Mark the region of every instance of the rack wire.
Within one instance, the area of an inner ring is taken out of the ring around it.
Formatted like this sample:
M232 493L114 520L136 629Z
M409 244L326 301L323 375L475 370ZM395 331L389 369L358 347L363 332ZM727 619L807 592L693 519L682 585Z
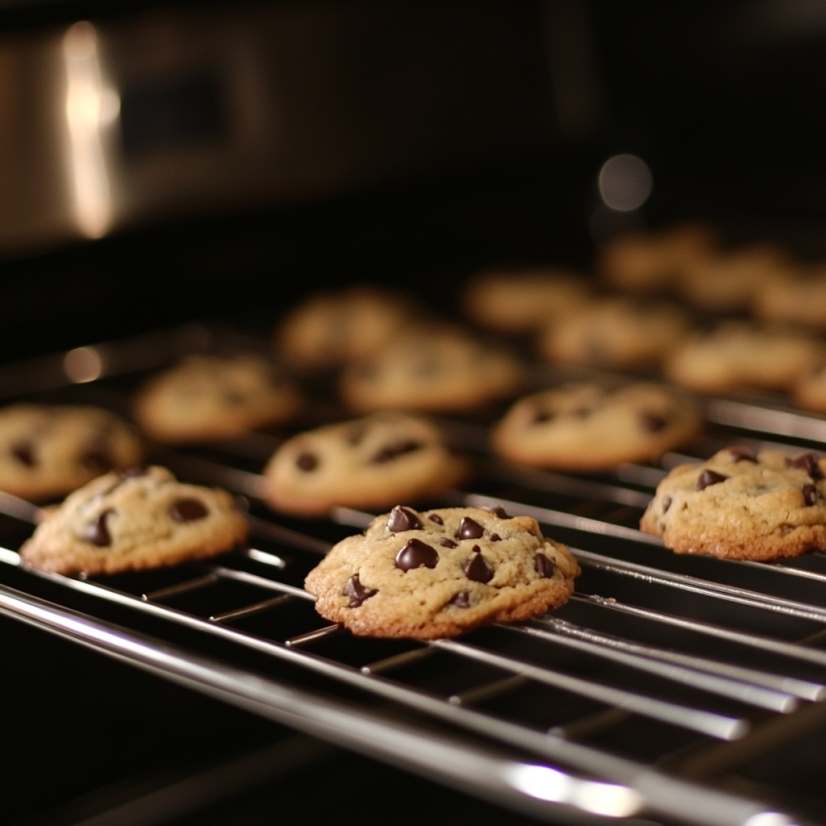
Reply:
M15 549L36 518L35 506L3 493L0 500L0 612L250 710L542 818L593 821L596 817L757 826L790 824L818 807L817 791L789 806L789 790L749 771L762 757L781 757L802 733L826 727L826 556L820 553L774 565L675 556L635 528L653 487L671 465L707 454L732 440L791 449L824 441L826 421L779 407L774 399L712 399L707 406L713 428L685 453L667 454L659 465L628 465L600 478L522 469L489 456L483 426L448 420L442 423L450 440L477 455L479 471L472 488L447 492L436 505L497 505L536 517L548 534L569 544L584 569L576 593L564 609L527 623L481 629L459 639L422 642L359 639L318 616L300 583L335 539L364 528L375 515L341 507L323 521L299 522L271 513L260 501L260 469L279 440L265 432L202 451L158 450L158 457L181 476L222 485L250 499L254 546L214 560L153 572L84 580L24 569ZM157 355L145 340L96 347L98 372L83 392L123 408L129 387L111 378L158 365ZM6 379L25 374L25 393L72 384L66 354L39 362L40 387L29 368L6 369ZM193 331L172 340L191 345Z

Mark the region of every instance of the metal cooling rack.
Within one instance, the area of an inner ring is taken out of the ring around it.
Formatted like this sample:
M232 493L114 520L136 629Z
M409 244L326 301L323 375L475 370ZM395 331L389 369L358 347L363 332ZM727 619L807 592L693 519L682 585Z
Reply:
M372 515L340 507L324 522L297 522L269 512L258 500L261 468L279 440L265 433L198 451L159 450L157 457L184 478L221 484L250 498L254 546L211 562L101 579L76 579L25 570L16 551L37 515L34 505L0 494L0 612L283 723L551 821L607 818L700 824L782 826L817 809L818 789L806 800L750 771L757 761L782 756L802 733L826 727L826 555L816 554L774 565L674 556L635 528L653 487L670 465L706 454L732 441L789 446L826 442L826 422L760 399L716 399L708 402L709 433L687 453L665 455L660 465L626 465L610 476L586 477L521 469L488 456L483 425L443 421L449 438L477 455L479 470L473 490L453 490L432 505L497 505L536 517L550 535L570 545L584 570L575 596L562 610L526 624L482 629L459 639L427 643L357 639L316 615L302 578L333 541L365 526ZM85 395L123 409L130 386L117 377L163 361L145 340L87 348L3 373L6 379L23 375L27 393L85 383ZM168 354L192 346L193 329L151 340ZM205 331L194 331L199 347L209 338Z

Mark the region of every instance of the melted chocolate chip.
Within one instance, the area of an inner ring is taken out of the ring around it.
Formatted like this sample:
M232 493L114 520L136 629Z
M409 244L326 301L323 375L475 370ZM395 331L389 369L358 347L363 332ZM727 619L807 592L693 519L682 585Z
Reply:
M501 541L501 537L496 533L492 533L490 536L490 541L492 542L496 542Z
M79 533L79 537L82 541L91 543L99 547L105 547L111 545L112 541L111 535L108 528L107 520L110 515L115 512L113 508L102 511L98 518L86 524Z
M550 421L554 419L556 414L553 412L547 410L537 409L534 413L531 423L534 424L542 424Z
M403 571L408 571L415 568L422 567L433 568L437 565L439 557L437 551L431 546L415 538L409 540L398 552L395 558L395 566Z
M667 513L667 512L671 506L673 500L671 496L667 496L663 498L663 503L662 512L663 514Z
M200 500L192 498L181 498L174 501L169 508L169 513L172 519L177 522L185 522L196 521L205 517L208 515L208 509Z
M802 491L805 504L809 506L816 504L818 497L818 491L816 485L810 483L803 486Z
M424 446L420 441L412 440L406 440L394 444L388 445L382 448L374 454L370 461L379 464L391 461L403 455L420 450Z
M358 574L355 574L348 579L345 587L344 594L349 597L348 607L353 608L359 607L368 599L375 595L378 591L374 589L367 588L360 583Z
M502 506L493 506L495 507L485 508L491 513L502 519L508 519L512 518L505 510Z
M805 470L811 479L815 481L823 479L824 475L817 458L813 453L805 453L793 459L786 459L787 466L799 468Z
M318 457L313 453L306 451L304 451L297 456L295 460L296 467L305 472L310 472L316 469L319 463Z
M422 525L416 514L410 509L402 506L395 506L390 513L387 523L388 530L394 533L408 531L421 528Z
M10 452L20 463L28 467L34 467L37 462L35 457L34 448L31 442L20 442L11 446Z
M697 490L703 490L708 487L722 482L728 479L729 477L712 470L707 469L702 472L697 481Z
M473 539L482 537L484 533L483 527L477 522L469 517L463 517L456 534L456 538L461 539Z
M428 519L436 524L440 525L444 524L442 517L437 514L432 514L428 516Z
M537 574L543 578L553 578L556 568L556 567L553 561L545 555L540 553L537 553L534 558L534 567Z
M493 578L493 571L487 564L483 555L477 552L472 554L462 565L462 569L468 579L482 583L487 583Z
M448 604L458 608L466 608L470 607L470 596L468 591L460 591L451 598Z
M744 446L732 446L727 449L734 459L735 462L745 461L753 463L759 463L755 453L751 448Z
M448 538L447 538L442 540L440 544L444 547L449 548L457 548L459 544Z
M640 420L643 428L647 431L652 433L661 431L667 427L668 423L668 419L662 415L649 412L642 412L640 415Z

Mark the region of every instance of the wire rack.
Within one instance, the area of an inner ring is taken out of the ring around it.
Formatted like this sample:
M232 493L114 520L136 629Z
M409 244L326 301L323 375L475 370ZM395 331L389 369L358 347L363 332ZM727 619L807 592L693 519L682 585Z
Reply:
M220 484L249 498L254 545L211 562L105 578L70 578L24 570L15 549L30 532L37 512L32 504L0 493L0 612L273 719L546 820L591 822L603 818L703 824L779 826L818 816L819 789L802 795L765 768L767 760L783 761L800 736L826 727L826 554L813 554L777 565L674 556L635 527L654 487L670 465L707 455L731 442L795 449L826 442L826 421L784 408L770 399L711 399L707 402L708 433L685 453L669 453L656 465L625 465L612 474L586 477L517 468L487 453L484 424L446 420L441 422L451 442L476 455L478 472L472 488L450 491L431 505L502 505L510 512L534 515L548 534L570 545L584 570L575 595L563 610L527 623L481 629L459 639L421 642L358 639L319 617L301 584L306 573L336 540L365 526L374 515L339 507L326 521L298 522L270 512L259 500L260 470L279 440L265 432L205 449L178 451L158 448L154 458L190 480ZM7 397L37 392L98 402L123 411L139 372L210 341L209 330L189 328L126 342L96 346L5 369L1 378Z

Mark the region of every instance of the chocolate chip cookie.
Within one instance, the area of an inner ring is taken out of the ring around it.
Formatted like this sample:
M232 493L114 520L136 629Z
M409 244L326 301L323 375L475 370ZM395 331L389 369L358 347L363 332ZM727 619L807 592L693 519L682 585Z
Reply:
M309 370L338 367L369 355L382 346L410 322L413 312L409 302L392 293L367 287L354 287L340 292L316 294L290 313L276 331L275 340L278 352L287 362L296 367Z
M820 347L816 340L801 333L737 322L727 322L710 331L698 333L688 339L670 355L665 364L666 374L675 382L693 390L710 393L720 393L746 389L784 390L793 387L797 381L818 363Z
M627 369L644 369L658 365L666 353L678 343L688 330L688 319L679 309L668 303L640 303L625 299L603 299L548 325L539 340L540 352L551 361L566 364Z
M464 295L464 304L468 315L481 325L502 333L524 333L531 332L583 305L588 301L589 289L584 280L572 274L550 269L518 269L514 270L497 270L483 273L469 284Z
M666 546L678 553L711 555L730 559L766 560L796 556L808 551L826 549L826 461L808 452L794 457L770 449L757 452L741 447L721 450L706 462L677 466L661 482L641 521L641 530L661 537Z
M136 417L143 429L157 441L172 443L198 442L234 438L256 428L279 424L291 418L299 407L299 397L293 385L267 359L254 355L218 356L190 356L176 366L151 379L139 393L135 406Z
M522 372L517 362L508 353L479 341L467 334L451 328L427 327L416 329L386 345L372 357L348 368L342 376L341 385L342 396L348 405L359 411L388 410L397 409L419 411L454 411L471 410L512 393L521 384Z
M473 508L454 508L420 512L399 505L389 513L374 519L366 533L341 540L307 577L304 586L317 598L316 609L324 618L343 624L356 635L429 639L458 635L484 623L518 621L538 616L567 602L580 567L565 546L543 537L536 520L524 516L510 517L500 509L494 512Z
M466 472L466 463L447 449L437 428L424 419L400 414L380 413L360 419L322 427L290 438L276 451L265 471L265 496L276 509L301 515L322 515L335 506L374 508L388 507L395 501L414 501L437 493L456 484Z
M532 466L580 471L609 469L622 463L653 460L696 436L701 428L701 415L695 402L670 388L650 383L634 383L613 389L585 382L567 385L523 398L512 407L492 433L495 450L505 458Z
M0 409L0 490L31 500L41 500L62 496L111 469L129 467L141 461L143 451L139 440L133 430L117 416L99 408L80 406L51 406L20 404Z
M756 315L766 321L799 325L822 331L826 330L826 272L821 268L813 271L801 270L785 278L770 279L760 285L754 296L753 307Z
M793 389L793 397L796 404L804 409L820 413L826 413L826 362L820 361L812 370L805 374L798 380Z
M166 468L150 467L110 473L96 479L70 495L59 508L50 511L21 549L23 561L31 567L63 574L112 574L124 571L170 566L184 561L212 556L234 548L245 540L248 532L246 519L233 498L225 491L180 483Z

